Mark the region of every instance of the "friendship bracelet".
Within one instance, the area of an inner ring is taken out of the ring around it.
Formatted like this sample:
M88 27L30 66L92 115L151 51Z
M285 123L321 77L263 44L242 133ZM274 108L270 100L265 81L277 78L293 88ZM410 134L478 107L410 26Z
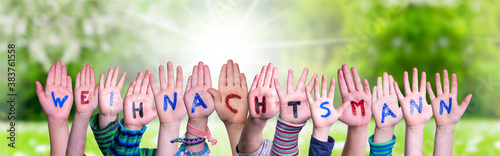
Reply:
M201 138L208 139L208 142L211 142L212 146L216 144L217 142L217 140L212 138L211 135L210 131L207 125L207 132L200 130L196 128L188 123L187 126L187 132L191 134Z
M203 138L197 137L199 138L179 138L173 139L169 142L173 143L177 142L182 143L187 146L192 146L200 144L203 142L205 142L205 139Z
M186 149L184 144L181 145L179 149L179 151L185 152L184 153L184 155L188 155L189 154L190 156L197 155L209 155L207 154L211 152L210 151L208 147L208 145L205 141L205 148L201 151L196 152L190 151Z

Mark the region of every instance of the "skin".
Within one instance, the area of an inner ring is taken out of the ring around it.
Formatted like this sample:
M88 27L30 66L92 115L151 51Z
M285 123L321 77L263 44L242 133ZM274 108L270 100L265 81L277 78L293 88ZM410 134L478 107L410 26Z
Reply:
M184 100L189 119L187 123L202 131L207 131L208 117L213 113L214 109L214 102L211 96L206 89L212 88L210 72L208 66L203 64L203 62L199 62L199 64L194 66L192 74L188 79L186 90L184 97ZM206 110L201 106L196 107L194 113L191 112L193 105L194 98L197 92L203 101L207 106ZM199 144L194 146L186 146L187 150L195 152L201 151L205 148L205 144ZM194 138L199 137L187 132L186 135L187 138Z
M335 79L331 79L330 84L330 88L327 93L327 79L326 75L322 75L321 92L319 87L319 83L316 73L314 75L309 83L306 88L306 95L311 108L310 109L314 127L313 126L313 131L312 136L317 139L323 142L328 142L328 135L331 127L338 119L340 115L344 110L347 105L342 105L339 109L335 109L333 101L334 101L335 84ZM321 116L326 114L326 110L321 108L320 105L324 102L328 102L328 104L322 106L329 109L331 114L325 118L321 117ZM314 101L311 95L314 86Z
M119 75L119 67L115 67L115 69L109 68L107 76L104 82L104 74L101 74L99 80L99 96L98 100L99 106L99 124L100 128L104 128L117 118L119 113L123 111L123 99L121 96L121 92L124 81L126 76L126 72L123 72L117 84L117 80ZM113 97L112 101L113 105L111 105L110 100L111 92L113 92Z
M40 82L36 80L36 92L40 103L44 111L47 116L49 132L50 142L50 147L51 155L65 155L68 141L69 133L68 122L68 118L73 102L73 93L71 77L67 75L67 71L66 66L62 66L60 61L56 61L56 65L52 65L49 71L47 79L45 91ZM67 94L68 98L60 109L59 104L56 108L51 95L52 92L54 92L55 97L62 99Z
M150 83L155 98L156 106L156 110L158 114L160 121L160 127L158 141L157 155L173 155L177 152L178 142L170 143L170 140L178 138L179 134L180 123L186 115L186 111L184 102L181 98L183 89L183 78L182 69L179 65L177 68L177 77L175 81L173 71L173 66L171 62L168 62L167 64L168 80L168 84L165 76L164 69L163 65L159 67L159 72L160 92L156 87L154 74L150 76ZM164 111L164 96L167 95L173 103L174 100L174 93L177 93L177 98L175 111L167 102L167 109L168 110Z
M452 74L452 78L451 91L450 87L448 75L448 71L444 69L443 74L443 86L441 87L440 73L436 73L436 91L437 95L436 97L433 91L432 91L430 83L427 83L427 86L432 107L434 113L434 117L436 121L436 129L434 147L434 155L440 155L449 156L453 155L453 141L455 125L461 117L467 108L469 104L473 94L468 94L460 105L458 105L457 100L457 78L455 73ZM452 107L449 115L443 107L443 112L442 116L439 112L440 110L440 101L443 100L448 106L449 102L449 98L452 98Z
M231 146L232 154L235 155L239 155L236 151L236 146L239 142L241 133L246 121L246 119L248 112L248 103L247 99L248 91L245 74L241 73L240 74L239 65L231 60L228 60L227 64L223 65L220 73L218 90L211 88L207 90L212 96L214 100L215 109L219 117L225 125L228 135ZM242 99L232 98L228 101L232 108L237 110L239 112L235 113L231 112L229 108L226 106L225 99L229 94L234 94L239 95Z
M98 104L98 88L95 84L95 80L94 69L88 64L85 66L83 66L82 71L78 73L75 82L75 102L76 110L73 122L66 152L66 155L71 155L80 156L84 154L85 147L86 143L86 137L87 129L92 113ZM87 104L81 104L81 91L90 91L83 100L87 100L90 102Z
M296 88L294 91L293 82L293 70L290 69L288 72L287 89L287 94L284 93L281 88L279 82L277 78L274 79L274 84L276 88L280 101L280 118L287 122L295 124L300 124L306 122L311 116L311 114L307 102L307 98L304 92L304 86L307 78L308 70L307 68L304 68L303 72L300 78ZM289 101L300 101L300 105L296 106L297 108L297 118L294 117L293 106L288 106Z
M423 134L425 125L429 120L432 116L432 110L430 105L428 105L425 97L426 92L425 87L426 80L426 76L425 72L422 72L420 86L418 89L418 72L417 68L413 68L413 73L412 84L413 88L410 87L408 76L408 72L404 71L404 79L405 97L401 92L398 86L397 82L394 82L394 88L396 89L396 93L401 104L401 107L405 121L406 125L405 144L405 155L415 155L417 156L422 155L423 139ZM410 100L413 99L418 106L419 104L419 97L422 97L422 111L420 114L415 107L413 116L410 111Z
M350 107L350 102L353 101L359 102L360 100L364 100L365 116L361 116L361 108L359 107L356 108L357 115L355 116L353 115L351 110L344 111L340 117L339 120L348 125L348 129L346 141L345 145L343 149L342 155L364 155L366 151L367 130L371 117L371 95L368 82L365 78L363 82L364 86L361 83L359 76L355 67L352 67L351 69L353 76L352 78L348 67L344 64L341 69L338 70L338 74L339 86L342 99L343 105L349 105L343 107Z
M373 140L374 143L383 143L389 141L393 139L394 126L399 123L403 116L402 111L398 104L398 100L394 88L394 80L392 76L384 72L382 77L377 77L377 86L373 87L372 103L373 102L372 109L374 120L375 118L376 126L374 133ZM381 122L382 118L382 115L384 104L387 104L389 109L396 115L396 119L389 115L384 118L384 123Z
M248 96L249 108L250 115L247 120L241 134L240 140L238 144L238 151L241 153L247 154L255 152L262 144L262 133L268 119L274 117L279 111L279 105L277 101L277 95L276 90L274 85L271 85L271 80L278 78L278 69L271 63L267 66L263 66L260 74L256 75L254 79ZM264 96L266 97L266 112L260 112L258 115L255 111L255 103L254 98L258 97L261 102Z
M157 115L156 108L153 107L154 96L149 85L149 79L151 72L147 70L143 80L143 73L139 72L135 81L132 81L128 89L124 100L124 104L123 108L124 116L123 123L125 128L132 130L139 130L152 121ZM132 103L135 102L136 106L134 107L138 108L140 103L143 102L143 117L139 117L139 112L132 112ZM136 119L133 118L133 113L136 113Z

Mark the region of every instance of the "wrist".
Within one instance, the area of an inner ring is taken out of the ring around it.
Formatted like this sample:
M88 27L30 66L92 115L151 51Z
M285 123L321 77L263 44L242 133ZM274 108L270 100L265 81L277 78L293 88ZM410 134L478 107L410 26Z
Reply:
M409 131L407 130L414 131L423 131L425 127L425 125L406 125L406 130Z
M189 124L194 127L203 131L204 131L208 130L205 128L207 127L208 119L206 118L189 118L188 120L188 124Z
M327 142L328 141L328 137L330 129L330 127L326 127L320 128L314 127L313 130L312 136L318 140L323 142Z
M178 122L171 122L169 123L160 123L160 128L171 129L178 129L180 128L180 124L182 123Z
M66 125L68 124L68 120L66 119L65 119L49 118L47 119L49 124L53 125L57 125L66 124Z
M438 126L436 127L436 131L447 131L448 132L456 130L455 129L455 125L447 125L445 126Z
M75 118L90 119L91 115L92 117L92 112L75 112Z
M373 143L383 143L392 140L393 137L394 127L381 127L383 128L376 127L374 133L373 139Z
M234 129L242 129L244 127L245 123L224 123L225 126L227 130Z
M124 128L134 131L139 130L141 130L144 126L132 124L126 124L124 121L123 124Z
M110 121L115 121L118 116L117 114L113 115L110 114L108 115L100 113L99 114L99 119L102 121L107 121L112 122Z

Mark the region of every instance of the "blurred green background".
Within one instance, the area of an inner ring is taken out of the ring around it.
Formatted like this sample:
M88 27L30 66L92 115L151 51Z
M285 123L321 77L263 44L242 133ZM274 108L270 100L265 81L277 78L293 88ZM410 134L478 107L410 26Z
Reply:
M89 63L95 68L96 76L116 66L128 73L123 93L138 72L148 69L157 74L158 66L169 61L184 68L184 77L187 78L193 66L199 61L203 61L211 67L213 86L216 87L220 68L228 59L234 59L249 79L259 72L262 65L272 62L279 68L281 81L285 81L287 69L294 69L296 83L303 67L308 67L311 73L325 74L330 78L336 78L336 70L343 64L356 67L362 78L367 78L372 86L384 71L392 75L401 84L403 73L415 67L427 73L427 80L434 86L434 74L444 69L457 74L459 87L459 103L469 92L474 95L470 105L457 126L454 151L454 155L494 155L500 153L500 102L500 74L497 70L500 66L500 0L472 1L361 1L324 0L306 1L283 0L261 1L237 0L157 0L135 1L109 0L105 1L89 0L78 1L74 0L9 0L0 2L0 44L7 50L7 44L16 44L16 88L18 95L16 118L18 123L17 146L15 150L6 147L7 139L2 139L5 145L0 146L1 155L47 155L49 142L45 116L35 94L35 81L40 81L44 87L49 66L59 60L68 67L68 74L74 78L84 64ZM221 129L214 135L224 141L212 148L213 155L224 155L224 149L229 145L222 124L215 113L210 118L210 125ZM340 154L345 138L346 125L339 122L333 126L331 134L337 140L333 155ZM159 121L152 121L143 140L142 147L155 148ZM432 154L435 123L431 120L427 125L424 141L424 155ZM404 144L404 121L400 122L395 131L398 140L393 153L402 155ZM306 156L312 127L309 122L307 127L301 134L301 154ZM90 132L87 136L86 155L100 155ZM5 86L0 89L0 101L7 101L7 74L1 74L0 78ZM0 125L7 127L8 104L1 104ZM264 133L266 138L273 139L275 121L268 124ZM7 60L5 52L4 59L0 59L0 73L7 73ZM340 104L340 95L337 88L336 107ZM373 133L374 122L371 125L369 134ZM6 132L0 134L1 138L8 136Z

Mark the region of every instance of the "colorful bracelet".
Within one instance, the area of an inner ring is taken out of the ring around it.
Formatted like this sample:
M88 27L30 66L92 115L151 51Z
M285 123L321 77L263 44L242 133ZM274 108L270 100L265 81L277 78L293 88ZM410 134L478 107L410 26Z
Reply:
M211 142L212 146L216 144L217 142L217 140L212 138L211 135L210 131L207 125L206 131L203 131L193 126L188 123L187 124L187 132L195 136L203 138L208 140L208 142Z
M186 149L184 144L181 144L180 149L179 147L179 151L181 151L185 154L183 155L191 155L189 156L198 155L208 155L210 152L209 148L207 143L205 141L205 148L201 151L196 152L190 151Z
M205 139L203 138L197 137L199 138L179 138L173 139L169 142L173 143L177 142L182 143L187 146L192 146L200 144L203 142L205 142Z

